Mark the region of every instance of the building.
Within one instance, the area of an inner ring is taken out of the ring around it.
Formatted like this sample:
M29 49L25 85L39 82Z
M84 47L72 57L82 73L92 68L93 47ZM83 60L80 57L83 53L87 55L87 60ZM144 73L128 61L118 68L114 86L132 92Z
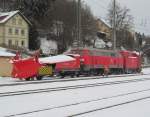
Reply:
M97 19L98 33L101 33L103 37L103 35L104 33L106 37L104 37L108 40L111 40L111 30L112 30L111 26L107 23L105 23L107 22L102 19Z
M112 33L112 29L110 25L108 23L107 24L105 20L101 19L97 19L97 29L98 27L97 34L97 38L94 43L94 47L98 48L109 49L112 47L112 41L111 37Z
M0 12L0 45L6 47L11 48L15 48L15 49L19 48L28 49L29 45L29 27L31 24L27 18L19 11L14 11L10 12Z

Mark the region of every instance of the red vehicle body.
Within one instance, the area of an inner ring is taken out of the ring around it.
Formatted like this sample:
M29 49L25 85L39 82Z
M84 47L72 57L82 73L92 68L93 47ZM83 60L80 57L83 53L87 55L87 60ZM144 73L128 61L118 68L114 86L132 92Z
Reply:
M56 66L56 71L60 73L60 75L64 76L69 74L69 75L73 76L73 75L88 74L94 74L98 75L99 74L103 74L105 68L109 68L109 73L131 73L139 71L139 70L141 67L140 56L137 54L133 52L127 51L121 51L103 50L98 49L80 48L75 48L77 49L73 49L69 52L66 54L73 56L71 57L77 58L73 61L69 62L57 63ZM79 54L79 56L74 56L77 54Z
M74 70L72 71L77 70L80 68L80 55L76 54L68 54L68 56L70 56L76 59L74 60L65 62L61 62L56 64L57 66L55 69L59 71L63 69L63 70L67 70L68 71L69 70L70 71Z
M128 51L121 51L120 53L122 54L124 63L123 66L124 64L124 71L127 73L133 73L140 72L141 68L141 57L139 56L140 55L134 52Z
M20 54L16 54L16 55L12 60L13 68L12 73L12 77L15 78L29 80L34 80L35 77L37 80L41 80L43 76L51 76L55 75L53 74L54 72L53 71L55 67L55 63L57 62L64 61L68 61L68 62L71 61L71 63L70 63L71 65L75 64L79 64L76 62L74 62L70 60L76 60L71 57L66 56L62 55L64 56L47 57L43 58L39 58L36 56L23 59L18 55ZM68 68L68 63L66 63L67 65ZM74 69L74 67L71 68ZM65 68L64 66L63 69Z
M81 58L79 54L67 54L67 56L71 56L71 57L75 58L75 59L71 61L65 62L56 63L55 70L55 71L61 75L62 76L64 76L64 72L66 74L70 74L72 77L74 74L78 75L80 71L80 59L81 61L80 57Z
M55 67L55 73L56 73L60 74L63 78L66 75L70 75L71 77L75 76L84 75L91 75L89 74L98 75L102 75L105 73L113 74L130 73L135 73L140 72L141 68L141 60L140 56L136 53L131 51L123 51L103 50L98 49L80 48L75 48L77 49L73 49L65 55L70 56L71 60L70 59L59 61L52 62L52 58L48 63L40 63L38 57L32 57L24 59L20 59L20 58L17 54L12 61L13 66L12 77L15 78L24 79L28 80L33 78L34 77L38 78L36 79L41 81L41 77L46 75L51 76L54 74L53 70ZM65 57L61 58L62 59Z
M38 61L39 60L35 57L30 57L32 58L23 59L19 59L19 58L12 60L13 68L12 72L12 76L13 78L26 79L36 76L37 76L39 68L42 66Z

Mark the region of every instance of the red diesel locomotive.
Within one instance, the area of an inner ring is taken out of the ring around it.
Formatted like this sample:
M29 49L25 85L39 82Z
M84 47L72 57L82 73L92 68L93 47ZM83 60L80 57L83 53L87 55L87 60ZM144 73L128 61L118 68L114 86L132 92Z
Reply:
M87 75L92 75L90 74L97 75L102 75L107 67L108 70L109 68L109 74L113 74L130 73L135 73L140 72L141 68L141 60L140 56L136 53L131 51L122 51L104 50L97 49L83 48L75 48L65 54L72 57L76 59L72 61L66 62L57 63L55 69L57 73L63 77L67 75L70 75L71 77L76 76L78 76L82 74Z

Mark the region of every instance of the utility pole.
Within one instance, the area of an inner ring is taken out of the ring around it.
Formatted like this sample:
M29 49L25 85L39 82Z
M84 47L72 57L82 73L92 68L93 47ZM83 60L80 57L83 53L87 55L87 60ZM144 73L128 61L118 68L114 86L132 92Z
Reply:
M77 45L79 48L81 41L81 0L78 0L78 4L77 13Z
M114 0L113 3L113 38L114 44L113 45L113 49L116 50L116 0Z

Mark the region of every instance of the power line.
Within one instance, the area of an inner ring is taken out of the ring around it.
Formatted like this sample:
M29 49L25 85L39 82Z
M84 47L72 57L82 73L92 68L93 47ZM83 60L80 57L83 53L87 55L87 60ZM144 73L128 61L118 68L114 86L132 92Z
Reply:
M99 0L97 1L102 2L106 4L110 3L111 0L110 1L108 0L107 1L103 0L99 1Z
M93 0L95 3L96 4L97 4L102 7L99 8L103 7L101 8L105 8L103 9L107 10L109 9L106 7L104 7L106 6L100 3L96 0L97 1Z

